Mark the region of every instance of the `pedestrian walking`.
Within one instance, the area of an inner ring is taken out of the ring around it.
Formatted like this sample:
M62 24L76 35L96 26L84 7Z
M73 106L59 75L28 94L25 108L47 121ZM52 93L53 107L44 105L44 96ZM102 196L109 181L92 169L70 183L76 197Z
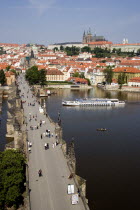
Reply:
M54 142L52 145L53 149L54 147Z
M52 132L52 136L53 138L53 134Z
M56 140L57 138L57 133L55 136Z
M41 140L43 136L42 135L41 133Z
M29 146L28 150L30 154L31 152L31 148Z

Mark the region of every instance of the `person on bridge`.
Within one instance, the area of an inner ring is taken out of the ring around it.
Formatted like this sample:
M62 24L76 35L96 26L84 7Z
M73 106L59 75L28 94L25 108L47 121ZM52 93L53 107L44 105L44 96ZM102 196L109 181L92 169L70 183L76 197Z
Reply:
M44 146L45 150L47 149L47 144L46 142Z
M41 168L38 172L39 176L42 176L42 171Z

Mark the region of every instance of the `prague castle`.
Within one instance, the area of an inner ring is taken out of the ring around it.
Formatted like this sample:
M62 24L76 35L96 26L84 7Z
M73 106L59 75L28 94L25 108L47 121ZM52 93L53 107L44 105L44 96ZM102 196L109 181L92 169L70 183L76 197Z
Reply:
M101 41L108 41L103 37L105 36L96 36L96 34L93 36L90 29L89 27L89 32L88 30L86 34L85 31L84 31L82 43L84 44L92 42Z

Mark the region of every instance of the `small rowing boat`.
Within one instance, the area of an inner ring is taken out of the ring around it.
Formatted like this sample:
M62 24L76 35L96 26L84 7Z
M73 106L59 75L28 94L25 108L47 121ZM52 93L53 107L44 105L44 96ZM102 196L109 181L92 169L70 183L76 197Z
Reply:
M98 128L95 130L100 131L107 131L107 129L105 128Z

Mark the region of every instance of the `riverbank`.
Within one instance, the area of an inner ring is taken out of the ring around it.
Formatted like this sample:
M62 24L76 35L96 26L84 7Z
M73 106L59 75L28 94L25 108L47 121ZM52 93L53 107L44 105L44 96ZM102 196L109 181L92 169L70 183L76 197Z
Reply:
M62 89L78 90L89 90L93 88L92 86L84 85L61 85L55 84L57 85L47 85L46 87L46 85L42 87L43 86L37 85L32 86L32 89L37 97L39 96L43 97L47 97L49 95L57 93L54 91ZM49 90L49 94L48 92Z
M121 90L119 87L119 85L114 86L108 85L104 86L100 86L98 87L106 91L113 91L128 92L135 92L140 93L140 87L134 87L126 86L122 86Z

